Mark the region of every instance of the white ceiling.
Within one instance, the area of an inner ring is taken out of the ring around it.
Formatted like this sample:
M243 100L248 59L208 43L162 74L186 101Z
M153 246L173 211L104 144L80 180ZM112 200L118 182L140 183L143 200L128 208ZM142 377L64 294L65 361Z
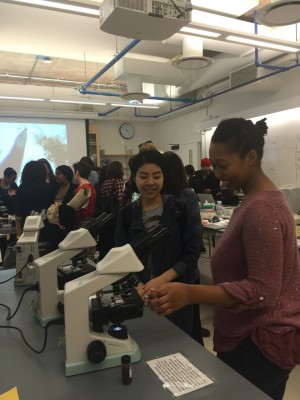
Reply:
M105 96L80 96L78 89L114 58L116 54L125 48L133 40L108 34L100 30L99 18L77 15L18 4L13 1L0 2L0 96L17 96L70 99L77 99L112 102L121 102L120 97L112 98ZM200 97L196 91L227 77L232 70L254 62L253 47L204 38L203 43L203 55L214 58L214 64L206 69L191 72L178 70L171 66L171 60L181 55L184 34L177 33L163 42L155 41L140 41L116 66L109 69L89 88L94 91L122 93L126 91L126 77L132 75L141 76L143 83L164 85L165 92L168 97L181 96L190 96L195 99ZM104 107L96 106L84 107L76 105L56 104L6 100L0 99L0 113L4 115L19 112L47 114L49 112L74 113L78 115L94 117L95 112L105 113L111 106ZM218 1L198 0L204 8L213 4L219 14L228 16L229 6L243 4L243 9L234 11L229 16L234 23L242 20L253 26L253 3L257 3L254 9L258 9L271 1L245 1L236 0ZM264 62L283 53L261 49L261 56ZM52 63L48 64L36 59L38 55L51 56ZM128 116L133 116L133 110L121 110ZM84 0L86 4L99 4L99 2ZM124 69L125 72L116 74L117 69ZM106 116L112 118L117 116L113 113ZM282 41L289 40L283 34ZM172 91L165 85L173 85ZM151 109L150 114L155 112ZM116 115L120 116L121 111Z

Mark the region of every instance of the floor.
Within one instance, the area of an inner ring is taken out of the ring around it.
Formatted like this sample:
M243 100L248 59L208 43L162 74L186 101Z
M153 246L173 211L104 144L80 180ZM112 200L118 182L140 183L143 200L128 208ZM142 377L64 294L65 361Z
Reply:
M298 365L292 372L289 379L285 393L284 400L300 400L300 365ZM201 306L201 319L202 325L206 328L210 330L211 336L207 338L204 338L204 343L206 348L212 352L213 352L213 347L212 338L213 328L212 324L213 314L213 307L207 306ZM199 263L199 267L201 275L201 281L204 285L205 283L210 284L211 282L210 263L206 254L200 257Z

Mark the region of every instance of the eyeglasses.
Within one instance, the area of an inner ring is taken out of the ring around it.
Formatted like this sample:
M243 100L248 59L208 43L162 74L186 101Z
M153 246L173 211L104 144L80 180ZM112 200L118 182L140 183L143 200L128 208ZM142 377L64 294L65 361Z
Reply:
M149 143L153 144L152 140L149 140L145 142L138 145L138 148L140 148L144 145L147 144L151 144Z

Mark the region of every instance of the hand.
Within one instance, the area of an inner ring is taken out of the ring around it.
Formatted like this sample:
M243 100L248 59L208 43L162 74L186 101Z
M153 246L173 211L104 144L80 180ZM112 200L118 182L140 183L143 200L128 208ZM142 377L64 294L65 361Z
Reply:
M171 282L162 285L158 289L153 288L149 290L145 297L145 302L152 310L156 312L160 315L165 316L170 314L179 309L180 309L189 304L189 285L181 283L175 282Z
M144 284L142 283L140 281L136 287L136 289L140 297L143 298L143 297L146 293L145 289L144 288Z
M143 286L144 294L142 295L142 299L145 300L145 297L150 290L150 289L154 289L159 287L165 283L168 282L163 275L161 275L159 276L154 278L149 281Z
M148 291L152 288L156 288L166 282L166 280L161 276L154 278L146 283L146 284L141 283L141 282L137 285L136 289L142 299L145 300L146 295Z

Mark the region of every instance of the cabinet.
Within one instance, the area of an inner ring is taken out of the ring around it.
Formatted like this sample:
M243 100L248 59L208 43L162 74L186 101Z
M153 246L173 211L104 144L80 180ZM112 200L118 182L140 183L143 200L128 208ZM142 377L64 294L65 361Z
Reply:
M105 164L109 164L114 161L118 161L122 163L124 172L124 178L127 179L130 175L130 169L128 165L128 161L132 156L132 150L129 150L125 153L118 153L120 154L114 153L107 153L106 154L105 149L101 149L100 152L101 165Z
M97 134L93 132L89 132L88 135L88 154L89 156L93 161L96 166L99 166L100 164L100 160L99 147Z

